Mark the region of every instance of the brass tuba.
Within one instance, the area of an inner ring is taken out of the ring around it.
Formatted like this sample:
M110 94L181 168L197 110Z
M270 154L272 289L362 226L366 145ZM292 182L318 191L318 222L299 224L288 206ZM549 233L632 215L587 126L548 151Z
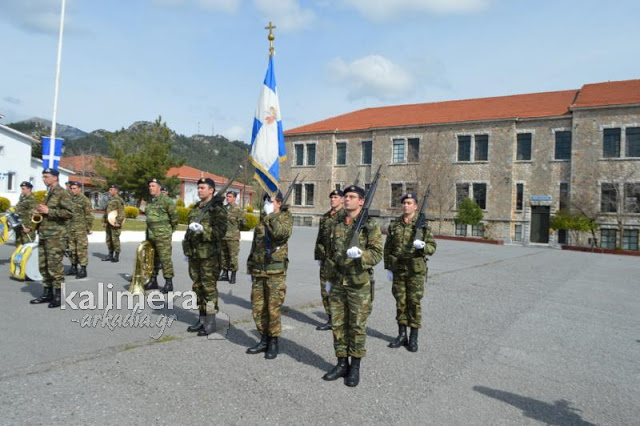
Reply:
M147 239L146 241L141 242L137 248L133 274L129 288L129 293L135 294L136 293L140 293L144 294L144 286L150 281L154 266L154 258L155 250L152 244Z

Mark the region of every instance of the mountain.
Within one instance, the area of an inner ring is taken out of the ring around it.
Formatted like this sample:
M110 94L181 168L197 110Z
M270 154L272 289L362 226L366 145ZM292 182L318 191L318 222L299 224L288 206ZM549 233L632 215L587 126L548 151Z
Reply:
M32 117L30 119L11 124L9 126L21 131L25 132L12 125L16 124L23 125L25 129L31 128L35 130L48 132L50 135L51 127L51 121L49 120L37 117ZM75 127L59 123L56 124L56 137L62 138L66 140L73 140L87 135L87 133Z

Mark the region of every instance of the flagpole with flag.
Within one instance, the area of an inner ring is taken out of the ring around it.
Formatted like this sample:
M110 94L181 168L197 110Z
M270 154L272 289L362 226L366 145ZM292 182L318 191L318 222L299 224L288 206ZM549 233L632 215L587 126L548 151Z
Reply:
M256 110L253 125L249 160L254 166L256 170L254 177L264 190L272 196L280 189L279 168L279 163L286 160L286 153L282 123L273 62L274 52L273 44L274 36L272 31L275 27L269 21L269 26L264 28L269 30L268 38L270 42L268 67Z
M62 48L66 0L62 0L57 56L56 72L54 90L54 98L53 113L51 127L51 134L50 138L42 137L42 152L43 168L48 168L57 169L62 155L63 139L54 137L56 133L57 113L57 108L59 89L61 65Z

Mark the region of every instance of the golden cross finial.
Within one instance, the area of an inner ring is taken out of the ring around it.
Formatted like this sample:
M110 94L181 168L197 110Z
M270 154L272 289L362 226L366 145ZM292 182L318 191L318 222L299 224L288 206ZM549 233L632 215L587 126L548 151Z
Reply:
M272 21L269 21L269 23L267 27L264 28L269 30L268 39L270 43L269 55L272 56L274 53L273 40L274 42L275 37L272 30L276 28L276 26L272 25Z

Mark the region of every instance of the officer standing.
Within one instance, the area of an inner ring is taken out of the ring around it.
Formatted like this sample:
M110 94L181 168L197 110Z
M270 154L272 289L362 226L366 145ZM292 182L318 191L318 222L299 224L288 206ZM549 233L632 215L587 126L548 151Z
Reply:
M418 331L421 327L421 299L423 298L428 269L427 264L427 257L433 254L436 250L436 242L426 222L419 230L414 229L417 219L418 202L416 193L408 193L403 195L401 199L403 214L389 224L387 237L384 248L384 266L392 283L392 293L396 301L396 320L398 324L398 336L388 345L391 349L406 346L409 351L418 352ZM407 340L407 325L411 330L410 335Z
M338 212L342 211L343 205L343 192L337 188L329 194L330 202L330 210L325 213L320 219L314 254L314 258L320 264L320 287L323 306L328 317L327 323L318 326L315 330L331 330L331 313L329 303L329 295L326 289L327 276L326 265L326 260L328 249L330 245L331 232Z
M161 184L157 178L153 178L148 181L148 187L151 198L150 202L146 206L147 239L153 246L155 250L155 265L150 282L145 286L145 290L158 289L157 277L160 265L162 264L163 275L165 279L165 286L161 289L162 293L167 293L173 290L173 284L172 280L174 273L172 258L172 235L178 224L178 216L175 204L165 195L161 193Z
M344 376L346 386L357 386L359 382L359 372L361 359L366 355L366 322L371 311L372 295L372 287L369 270L379 263L383 255L382 235L380 228L374 220L368 217L360 232L357 246L349 247L360 214L365 202L365 192L363 188L353 185L344 189L344 213L339 212L332 230L327 261L328 280L326 284L329 296L335 354L338 359L337 365L323 376L324 380L332 381Z
M266 194L264 205L264 214L255 230L251 249L247 262L247 271L252 277L252 288L251 297L253 318L262 339L254 346L247 349L247 354L255 354L265 352L265 359L275 359L279 353L278 338L281 334L281 308L285 299L286 291L286 273L288 265L288 240L292 234L293 218L288 209L282 209L283 197L282 193L278 192L273 200Z
M25 181L20 184L21 192L18 203L16 205L16 213L20 218L23 226L16 228L16 246L22 245L31 242L35 242L35 228L31 223L31 217L37 205L37 202L32 192L33 185L29 182Z
M124 208L124 201L119 195L119 186L116 184L111 184L108 190L109 196L109 200L105 209L102 221L102 225L106 232L105 233L106 242L109 251L109 255L101 260L106 261L118 262L121 249L120 242L121 227L125 219ZM117 211L117 214L115 223L113 226L108 220L108 215L113 211Z
M215 190L215 182L209 178L201 178L197 183L197 194L200 200L193 207L189 213L188 219L189 225L183 241L183 251L188 260L189 275L193 282L192 289L196 293L200 315L197 323L187 328L188 332L197 332L199 336L205 336L214 332L216 328L215 318L218 311L218 302L217 279L220 269L220 260L221 242L226 230L227 222L227 215L220 202L214 204L213 198Z
M39 244L39 270L43 277L43 294L39 297L30 301L31 304L39 304L49 302L48 308L60 307L61 303L61 289L64 279L63 259L66 241L67 223L73 215L73 203L69 193L58 184L59 170L50 168L45 168L42 173L43 180L48 189L44 204L36 205L36 212L42 215L42 221L38 224Z
M70 181L71 196L73 203L73 217L70 221L69 230L69 246L71 262L71 267L66 275L76 275L76 278L83 278L87 276L86 268L88 263L88 236L91 232L93 224L93 215L91 211L91 202L85 195L81 193L82 188L80 183L76 181Z
M229 281L230 284L236 284L236 275L238 268L238 257L240 241L240 232L246 225L246 219L243 210L236 203L236 193L233 191L228 191L226 195L226 203L225 208L227 212L228 218L227 230L223 240L222 249L222 272L219 279L221 281Z

